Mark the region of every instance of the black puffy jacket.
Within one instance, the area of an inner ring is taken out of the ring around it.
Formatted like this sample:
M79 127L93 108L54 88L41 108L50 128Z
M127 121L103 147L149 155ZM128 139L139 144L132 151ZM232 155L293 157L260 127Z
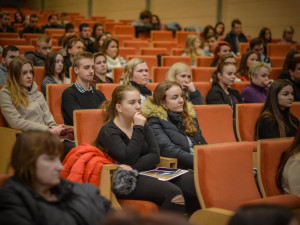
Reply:
M192 104L188 102L188 108L189 114L194 120L198 131L196 135L192 136L187 135L182 129L182 118L180 114L174 113L166 110L161 106L159 106L152 102L152 97L145 99L143 106L143 115L147 118L147 122L152 129L157 141L159 145L161 156L169 157L178 159L178 167L185 169L193 169L193 152L191 152L189 144L187 137L188 136L194 146L195 145L207 144L202 134L197 121L195 112Z

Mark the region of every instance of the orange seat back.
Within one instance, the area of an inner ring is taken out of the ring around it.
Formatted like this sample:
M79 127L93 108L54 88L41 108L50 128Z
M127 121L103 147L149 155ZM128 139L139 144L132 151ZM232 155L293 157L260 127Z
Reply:
M203 96L204 105L206 102L206 97L208 93L212 86L212 83L210 82L194 82L194 86L198 89L199 89Z
M149 43L148 41L136 40L127 40L123 42L123 45L126 47L134 47L136 51L135 55L136 53L137 55L141 54L140 52L140 48L145 48L143 47L147 48L149 47Z
M18 33L12 33L2 32L4 33L0 33L0 38L18 38L18 36L19 38Z
M191 66L191 57L189 56L162 56L161 61L162 59L162 61L161 65L164 66L171 66L175 63L180 62L186 63L187 65Z
M35 66L33 67L34 69L34 80L36 83L38 87L38 90L41 91L41 86L44 79L46 75L45 71L45 67L43 66Z
M102 109L87 109L85 110L74 110L73 112L74 124L74 134L75 142L76 146L77 146L84 142L93 145L95 144L95 141L102 126L105 122Z
M125 59L126 59L128 55L134 55L136 53L136 49L133 47L119 47L119 55Z
M272 43L268 43L267 48L268 46L268 55L271 57L275 56L278 57L285 57L291 50L291 44Z
M213 61L213 57L198 56L197 59L197 67L210 67L210 66Z
M269 77L269 79L271 79L275 80L279 79L280 73L281 75L282 67L272 67L271 69L271 73Z
M97 83L96 85L96 89L101 91L105 96L107 100L110 100L112 98L112 94L115 88L121 84L117 83Z
M276 181L277 170L279 165L282 153L288 149L291 145L294 139L295 138L283 138L279 139L259 140L258 143L258 155L259 159L258 164L258 176L260 188L261 192L264 197L269 196L273 196L282 194L277 186Z
M153 81L154 82L158 82L158 83L163 81L166 80L168 69L169 71L170 67L152 67Z
M280 67L282 68L284 64L285 58L286 57L279 57L275 56L275 57L270 56L270 60L273 66L276 67Z
M128 35L134 37L135 37L135 27L128 25L115 25L113 29L114 31L114 35Z
M166 53L171 55L171 49L173 48L177 48L178 46L177 47L177 42L174 41L174 42L157 41L156 41L153 42L153 47L156 48L166 48L168 52L169 53Z
M297 120L300 120L300 102L293 102L292 107L291 105L290 112L299 119Z
M0 40L0 44L3 48L4 47L7 45L26 45L26 40L23 38L2 38L1 36Z
M25 33L24 32L23 37L26 41L26 44L29 45L31 44L31 39L36 39L40 36L44 34L38 33Z
M152 30L150 33L150 39L152 42L155 41L175 41L174 37L173 39L173 35L172 31L162 31Z
M113 34L115 33L113 33L114 31L114 27L117 25L123 25L123 23L119 22L115 22L107 21L107 20L103 23L105 32L109 32Z
M35 51L35 47L31 45L15 45L15 47L17 47L19 49L20 55L24 55L26 51Z
M119 47L124 47L124 42L129 40L133 40L135 38L129 35L114 35L114 38L118 39L119 43Z
M234 82L234 84L230 87L237 90L238 90L240 94L241 94L244 89L245 88L249 86L250 85L250 81L244 81L242 82Z
M159 84L157 83L148 83L147 86L147 88L153 92L157 86Z
M183 48L185 47L186 39L188 35L192 34L197 35L197 33L196 32L184 31L177 31L176 34L176 40L178 44L178 47Z
M227 143L211 145L200 145L195 147L194 156L194 177L197 194L200 201L201 209L213 207L231 210L235 210L242 204L247 201L259 199L260 195L256 186L253 174L252 154L252 144L247 142L238 142L234 143Z
M237 104L236 107L236 129L239 142L240 141L253 141L254 139L255 129L255 125L263 107L263 103L250 103L246 104Z
M181 56L184 52L184 48L172 48L171 50L171 54L174 56Z
M248 42L241 42L240 45L240 52L242 56L246 51L246 50L250 48L250 43Z
M236 140L234 133L233 126L233 121L232 110L229 105L195 105L194 107L197 114L198 123L204 137L208 144L222 143L227 142L235 142Z
M209 82L212 76L212 73L217 69L214 67L195 67L193 68L192 69L193 81L196 82Z
M168 49L166 48L140 48L140 54L143 55L149 55L156 56L160 54L168 54Z
M52 35L53 34L59 34L63 35L65 33L65 29L58 29L49 28L45 29L45 34L49 36L50 38Z
M47 84L46 89L46 96L49 109L54 118L55 122L58 124L64 124L64 120L63 115L61 111L62 97L62 93L69 87L73 85L69 84Z

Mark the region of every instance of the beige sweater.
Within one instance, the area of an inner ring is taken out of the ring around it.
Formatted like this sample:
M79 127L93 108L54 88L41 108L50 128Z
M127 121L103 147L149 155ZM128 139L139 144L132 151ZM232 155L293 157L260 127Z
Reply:
M286 163L283 172L283 188L286 194L287 193L294 194L300 196L300 152L299 152L290 157Z
M24 131L31 130L41 130L46 131L51 126L56 126L54 119L50 112L46 101L42 93L37 90L37 86L35 82L34 82L30 91L28 92L29 104L26 108L22 106L16 107L12 102L11 94L9 90L4 87L0 90L0 105L1 111L7 122L10 128L19 129Z

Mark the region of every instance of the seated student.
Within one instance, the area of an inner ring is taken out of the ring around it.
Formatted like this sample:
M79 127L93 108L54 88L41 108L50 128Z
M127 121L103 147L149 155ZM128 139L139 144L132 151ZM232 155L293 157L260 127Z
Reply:
M70 23L71 23L70 19L68 15L69 14L65 12L61 12L60 16L60 20L59 23L64 26L65 26Z
M265 27L263 28L262 28L259 34L259 38L262 40L264 49L264 54L268 55L267 49L267 45L268 43L272 43L272 34L270 29L266 27Z
M75 31L75 27L74 24L70 23L68 23L64 26L65 32L61 37L59 40L59 46L60 46L64 45L62 43L65 37L71 35L76 35Z
M0 64L0 85L2 85L6 83L6 78L9 66L14 57L19 56L19 50L17 47L10 45L3 49L2 56L2 64Z
M95 88L97 83L114 83L112 79L106 76L107 72L107 67L106 58L104 54L102 53L95 53L94 56L94 61L95 65L94 70L94 75L93 80L91 83L94 89Z
M211 67L216 67L219 59L221 56L231 53L231 47L229 43L228 42L220 41L217 45L214 51L214 56L213 61L210 66Z
M11 23L12 26L14 26L14 24L18 24L16 23L22 24L24 20L24 18L21 12L19 11L17 11L14 15L14 20L15 18L14 22Z
M65 90L62 95L62 102L61 109L64 119L65 125L73 125L73 111L79 109L95 109L99 107L103 101L107 100L104 95L101 91L95 89L89 84L92 82L94 74L94 62L93 55L88 52L79 52L75 57L73 61L73 69L77 77L75 84Z
M264 51L263 41L259 38L253 38L250 42L250 50L256 53L258 58L258 60L256 61L268 63L271 67L272 65L271 61L269 57L267 57L266 53Z
M251 80L251 84L243 90L241 95L244 99L246 103L264 103L268 93L269 87L273 81L269 79L269 76L271 71L271 67L267 63L259 62L254 62L251 66L249 72Z
M13 148L11 158L11 166L14 171L14 175L6 181L0 191L0 221L1 225L17 224L48 224L52 225L57 224L65 225L74 224L98 225L104 218L111 209L111 205L109 201L99 194L99 188L89 184L81 184L65 180L60 177L60 173L64 168L61 163L60 158L63 152L62 144L58 136L44 131L29 131L20 134Z
M224 32L225 30L225 26L223 22L219 21L220 22L217 22L214 29L215 30L215 34L219 37L217 38L222 37L223 37Z
M279 79L273 82L269 88L269 92L261 113L256 123L255 130L255 140L261 139L291 137L295 136L297 129L299 125L299 121L294 115L290 113L290 107L292 106L294 99L294 87L292 83L288 80Z
M143 106L143 114L147 119L147 124L151 127L160 148L161 155L166 157L177 158L178 162L178 168L193 169L193 148L195 145L206 144L206 142L199 127L194 109L192 104L186 101L181 85L174 81L165 81L158 84L154 91L153 96L146 99Z
M66 50L67 54L68 55L64 56L64 64L66 72L66 76L69 77L70 77L69 72L71 66L72 68L72 62L74 58L78 53L83 51L85 50L85 46L84 42L80 39L76 37L69 39L66 46L67 52Z
M233 112L233 116L235 116L235 105L239 103L244 103L244 101L242 97L237 90L230 88L229 86L233 85L235 81L236 75L236 65L233 63L225 63L227 62L220 64L217 68L217 72L213 74L213 85L209 92L208 93L206 99L207 104L227 104L231 106Z
M49 28L54 29L63 29L64 27L63 25L59 24L58 18L57 14L50 14L48 17L48 24L46 24L46 25L42 27L42 32L45 33L45 29Z
M206 44L206 40L209 34L210 35L215 35L215 31L213 26L211 25L206 25L203 30L200 34L200 48L203 49L205 48Z
M119 43L117 39L112 37L108 38L107 37L104 41L101 52L103 52L106 56L108 69L107 76L111 78L113 78L112 75L112 68L115 67L122 67L126 66L126 61L123 57L119 56Z
M234 19L231 24L232 28L232 29L226 36L224 40L230 44L232 48L232 50L236 55L240 55L240 51L239 46L241 42L247 42L247 39L245 35L242 30L242 24L240 20L236 19Z
M258 59L258 58L257 54L253 51L246 51L242 56L237 72L237 77L241 79L243 81L248 81L250 80L249 69L251 67L252 63L257 61Z
M289 52L286 56L282 70L281 75L280 73L279 79L290 79L289 66L292 59L296 57L300 57L300 52L293 50Z
M45 68L46 76L43 81L42 83L41 90L46 99L46 85L49 84L71 84L71 80L65 76L64 69L64 62L62 54L58 52L52 52L47 55L46 59Z
M14 129L19 129L24 131L31 130L37 130L48 131L59 134L65 126L62 125L56 126L54 119L50 112L46 101L42 93L37 90L37 86L34 80L34 70L31 61L23 56L17 56L12 61L9 67L7 80L7 84L0 91L0 107L3 115L8 124L8 126Z
M89 25L90 24L85 23L81 23L83 24L80 24L79 29L80 33L80 37L79 38L85 43L85 47L86 46L93 43L93 40L91 38L91 29Z
M130 60L125 67L125 68L123 76L123 80L120 82L125 85L131 85L135 87L140 91L141 103L142 104L147 97L152 95L152 92L145 86L148 84L149 78L149 74L148 67L147 63L143 60L138 58L133 58L135 59Z
M152 24L152 30L162 30L163 26L161 23L159 18L158 15L151 15L151 19L150 23Z
M214 55L214 51L217 46L218 42L218 39L216 34L210 34L208 35L207 36L205 40L206 46L207 47L203 47L205 48L201 51L202 56L206 56L213 57Z
M89 44L86 48L86 50L92 53L100 52L102 51L102 47L104 42L107 37L108 39L108 37L106 33L103 33L99 35L92 44Z
M114 90L111 100L106 102L102 107L106 110L106 123L102 126L97 139L97 145L104 151L108 153L111 157L117 161L121 169L128 170L146 171L155 168L160 159L159 148L156 140L151 129L146 123L147 119L141 114L141 100L139 91L134 87L130 85L121 85ZM117 194L117 198L125 199L144 200L154 202L160 206L161 210L175 211L183 213L186 205L189 216L196 210L200 208L195 190L195 186L192 173L187 173L169 181L161 181L155 178L142 175L138 175L136 185L132 192L122 194Z
M276 181L278 186L283 193L290 194L295 194L299 196L300 196L300 176L299 172L300 166L300 126L298 126L298 129L293 142L291 146L282 154L280 162L278 168L277 177Z
M152 14L149 10L143 10L140 14L139 19L133 22L132 23L131 25L135 27L136 35L136 37L138 37L140 33L150 33L150 31L152 28L151 18Z
M13 27L9 25L10 23L10 13L6 11L1 11L0 14L0 32L11 33L16 33L16 31Z
M35 14L31 14L30 17L29 21L29 25L24 28L22 32L21 37L23 37L23 34L26 33L42 33L41 29L38 26L38 16Z
M182 56L190 56L192 61L192 66L196 66L197 58L197 56L202 56L200 46L200 40L197 35L191 34L187 36L186 40L184 54L183 52Z
M93 29L91 37L92 41L94 42L99 36L100 35L102 34L104 30L103 25L102 23L95 23L93 27Z
M294 57L291 61L288 68L289 70L290 78L289 80L293 83L294 87L294 101L300 101L300 57Z
M293 40L294 32L295 32L293 27L291 26L286 27L283 31L282 40L278 43L290 43L291 45L291 50L296 50L296 47L297 41L295 41Z
M192 102L192 104L197 105L202 105L203 103L203 96L199 89L195 88L195 87L192 81L192 75L190 67L187 64L179 62L172 65L167 74L167 76L166 80L173 81L175 81L180 84L184 92L186 100Z
M45 35L42 35L37 38L36 49L36 51L26 51L25 56L31 61L32 61L33 66L44 66L45 64L45 59L48 53L52 51L52 42L49 36Z
M245 205L239 208L235 213L230 219L228 225L284 225L299 225L297 219L290 210L284 207L278 205L264 204L252 204L254 205L248 204L250 205Z

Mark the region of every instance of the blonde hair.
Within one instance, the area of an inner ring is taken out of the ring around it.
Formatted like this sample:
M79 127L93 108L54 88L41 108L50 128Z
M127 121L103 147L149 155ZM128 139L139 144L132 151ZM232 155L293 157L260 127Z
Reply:
M199 39L197 35L193 34L189 35L188 35L186 39L185 51L186 55L191 57L192 61L195 61L197 56L202 56L200 52L198 51L197 50L194 46L196 40Z
M28 91L22 87L20 81L22 74L22 67L26 64L30 64L32 69L33 77L34 79L34 72L32 63L30 60L23 56L16 56L11 62L8 69L7 80L6 88L10 91L12 100L12 103L17 107L18 107L22 105L25 107L27 107L29 103L28 95Z
M176 81L175 76L176 78L176 75L185 71L189 70L191 73L191 70L189 66L189 65L186 64L181 62L180 62L173 64L170 68L167 73L166 80L171 81Z
M122 84L125 85L131 85L130 80L132 79L133 73L133 72L135 68L138 64L144 63L148 64L145 61L139 58L135 58L131 60L130 60L125 67L124 71Z
M86 58L94 60L94 57L92 53L85 51L77 53L73 60L72 66L74 71L74 69L75 67L79 68L80 64L80 62L81 60Z
M253 63L250 68L249 71L250 77L257 77L258 72L261 67L265 67L266 68L271 72L271 66L268 64L264 62L253 62Z

